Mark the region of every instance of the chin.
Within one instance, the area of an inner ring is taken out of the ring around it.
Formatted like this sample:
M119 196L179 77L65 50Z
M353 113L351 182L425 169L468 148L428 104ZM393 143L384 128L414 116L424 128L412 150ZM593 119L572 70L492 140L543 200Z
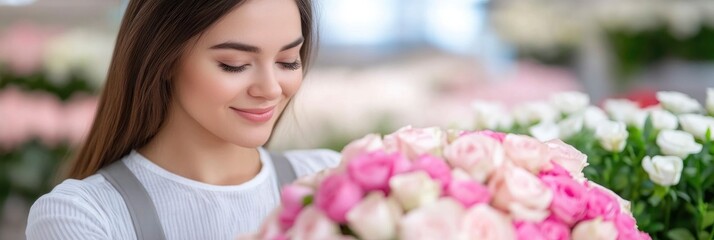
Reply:
M270 137L271 131L246 131L238 134L229 138L232 143L242 147L249 148L256 148L262 146L266 144Z

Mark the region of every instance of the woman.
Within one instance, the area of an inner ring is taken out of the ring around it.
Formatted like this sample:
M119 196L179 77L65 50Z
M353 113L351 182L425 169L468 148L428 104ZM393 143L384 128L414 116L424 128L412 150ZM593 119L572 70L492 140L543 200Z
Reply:
M261 146L268 141L276 123L299 88L308 63L314 38L311 0L131 0L121 25L108 78L91 131L70 170L70 178L39 199L31 208L26 233L29 239L232 239L241 234L256 230L263 218L279 204L278 179L290 181L290 174L307 175L338 164L340 154L325 150L290 151L284 154L287 164L272 158ZM287 171L277 174L274 166L287 166Z

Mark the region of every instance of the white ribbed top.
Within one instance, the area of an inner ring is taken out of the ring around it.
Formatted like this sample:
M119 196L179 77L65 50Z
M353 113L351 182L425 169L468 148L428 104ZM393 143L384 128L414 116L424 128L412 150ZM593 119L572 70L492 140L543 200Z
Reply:
M257 230L261 222L280 202L275 171L269 155L264 149L260 148L262 167L256 177L240 185L228 186L211 185L186 178L170 172L153 163L134 150L122 159L147 190L155 205L167 239L234 239L239 235ZM36 201L30 211L26 233L28 240L49 240L54 239L71 240L94 239L137 239L127 208L120 195L102 175L96 174L82 180L66 180ZM340 154L330 150L300 150L284 152L294 167L298 177L314 173L326 168L338 166Z

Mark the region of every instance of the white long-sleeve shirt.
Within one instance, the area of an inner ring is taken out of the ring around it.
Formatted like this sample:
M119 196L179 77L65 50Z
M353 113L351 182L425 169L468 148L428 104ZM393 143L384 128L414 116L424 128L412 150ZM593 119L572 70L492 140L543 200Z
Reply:
M127 167L133 172L146 189L154 203L167 239L189 239L194 240L233 239L242 234L256 231L265 217L280 204L277 178L269 155L263 148L259 149L262 167L259 173L252 179L240 185L228 186L211 185L179 176L160 167L135 151L122 158ZM82 180L66 180L35 202L30 211L26 233L28 240L48 240L119 239L137 239L128 210L119 192L99 173ZM284 153L293 166L298 177L314 173L329 167L338 166L340 154L330 150L297 150Z

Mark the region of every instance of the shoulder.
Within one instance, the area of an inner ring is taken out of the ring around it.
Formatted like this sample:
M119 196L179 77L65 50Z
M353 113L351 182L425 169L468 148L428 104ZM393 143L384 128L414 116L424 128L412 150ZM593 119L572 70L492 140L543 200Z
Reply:
M95 174L83 180L69 179L56 186L52 191L39 198L32 206L30 210L26 232L28 239L74 239L97 238L106 238L109 234L110 220L106 213L107 207L113 205L111 201L116 199L117 192L101 175Z
M328 168L333 168L338 166L341 160L341 154L335 151L327 149L311 149L307 150L293 150L284 152L286 157L294 167L298 177L313 174Z

